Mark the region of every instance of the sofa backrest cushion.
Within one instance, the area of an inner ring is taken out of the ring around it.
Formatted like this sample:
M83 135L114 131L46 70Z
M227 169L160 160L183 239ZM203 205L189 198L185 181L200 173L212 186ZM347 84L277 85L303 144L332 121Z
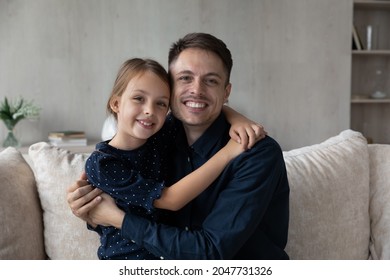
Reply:
M390 145L372 144L369 145L370 169L370 206L371 228L371 242L370 251L373 259L383 259L390 260Z
M66 200L66 189L79 178L83 170L88 155L79 153L73 153L61 148L54 147L44 142L40 142L30 146L29 153L37 183L37 187L43 211L44 229L44 237L46 252L50 259L69 260L97 259L97 249L100 244L98 234L87 229L86 223L74 216L69 207Z
M368 149L366 140L360 133L350 130L346 130L322 143L293 150L284 153L291 193L290 198L290 222L288 242L286 249L291 259L365 259L369 258L370 223L369 218L369 166Z
M0 260L9 260L24 259L29 260L42 259L46 258L44 250L43 239L43 232L42 213L35 183L34 175L30 167L24 159L20 152L14 148L10 147L3 150L0 154Z

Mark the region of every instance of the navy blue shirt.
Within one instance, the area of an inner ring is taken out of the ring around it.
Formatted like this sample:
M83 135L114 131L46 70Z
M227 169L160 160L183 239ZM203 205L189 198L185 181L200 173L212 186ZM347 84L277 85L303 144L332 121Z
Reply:
M122 228L122 236L135 242L155 255L167 259L288 259L285 249L287 240L289 217L289 187L285 165L281 149L275 140L268 136L257 143L254 147L235 158L225 169L215 182L200 195L178 212L170 212L173 219L170 225L144 219L130 213L126 213ZM230 126L222 113L217 119L192 146L188 146L184 130L178 123L178 132L172 166L170 185L203 164L228 142Z

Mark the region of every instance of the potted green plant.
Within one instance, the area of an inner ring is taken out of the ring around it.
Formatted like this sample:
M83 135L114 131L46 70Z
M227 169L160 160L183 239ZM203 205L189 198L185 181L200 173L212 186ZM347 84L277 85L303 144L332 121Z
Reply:
M6 96L2 102L1 101L0 108L0 118L3 122L8 130L7 135L3 143L3 147L7 147L11 146L16 147L20 146L20 144L14 133L14 129L17 123L24 119L30 119L38 117L41 109L33 104L33 102L20 98L13 102L10 102Z

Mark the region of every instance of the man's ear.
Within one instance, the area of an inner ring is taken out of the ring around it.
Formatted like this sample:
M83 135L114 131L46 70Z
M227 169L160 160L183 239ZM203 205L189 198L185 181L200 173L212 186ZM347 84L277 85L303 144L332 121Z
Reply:
M225 88L224 99L224 103L228 103L228 101L231 91L232 86L230 82Z

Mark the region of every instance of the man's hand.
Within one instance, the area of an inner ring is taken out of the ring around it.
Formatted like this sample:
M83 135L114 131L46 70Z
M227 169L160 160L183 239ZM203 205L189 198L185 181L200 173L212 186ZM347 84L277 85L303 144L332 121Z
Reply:
M100 203L95 207L89 211L89 218L92 223L96 225L96 224L106 226L113 226L119 229L121 228L125 214L121 209L119 209L115 203L114 199L104 192L103 194L99 195L102 199Z
M76 216L90 224L92 226L97 226L91 220L89 216L89 211L99 204L102 199L101 197L102 191L94 187L88 183L87 178L85 172L81 176L79 180L78 180L72 185L68 188L67 193L67 202L73 213Z

